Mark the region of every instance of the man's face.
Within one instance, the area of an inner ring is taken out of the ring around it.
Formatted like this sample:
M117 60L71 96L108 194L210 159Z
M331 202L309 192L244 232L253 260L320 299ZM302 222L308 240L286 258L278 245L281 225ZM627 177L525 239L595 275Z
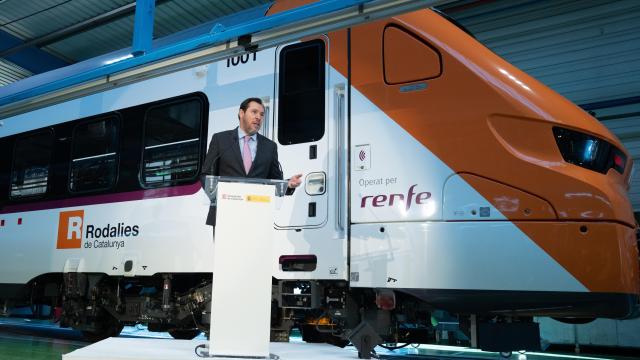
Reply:
M264 116L264 108L261 104L254 102L250 102L246 111L241 110L240 108L239 113L240 127L246 134L251 135L257 133L261 126Z

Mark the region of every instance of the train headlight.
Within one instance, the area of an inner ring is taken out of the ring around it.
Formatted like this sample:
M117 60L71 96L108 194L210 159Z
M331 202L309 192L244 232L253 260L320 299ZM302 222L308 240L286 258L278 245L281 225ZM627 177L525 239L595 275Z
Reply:
M554 126L553 131L557 145L563 158L566 162L605 174L612 168L623 175L626 165L627 157L622 151L603 139L584 133Z

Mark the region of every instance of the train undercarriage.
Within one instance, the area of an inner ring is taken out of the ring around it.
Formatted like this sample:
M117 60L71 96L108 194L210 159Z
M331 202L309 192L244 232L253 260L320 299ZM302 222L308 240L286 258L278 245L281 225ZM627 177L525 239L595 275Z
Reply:
M443 343L478 347L492 351L537 350L540 345L537 325L531 316L510 316L482 315L458 313L454 315L436 308L414 295L387 289L350 288L345 281L302 281L274 279L272 285L271 332L272 341L288 341L292 328L298 328L305 342L324 342L343 347L350 343L355 345L363 358L368 358L376 345L395 347L413 344ZM70 327L81 331L88 340L97 341L118 334L125 325L146 324L150 331L168 331L174 338L191 339L201 332L208 333L209 329L211 301L211 274L162 274L149 277L114 277L103 274L66 273L44 275L31 282L27 297L30 304L49 305L54 309L49 315L63 327ZM239 312L243 309L229 309Z
M501 309L491 309L482 304L482 294L457 294L433 292L428 295L388 289L353 288L345 281L272 280L271 341L288 341L292 329L297 328L305 342L321 342L343 347L350 343L358 348L361 358L369 358L376 345L394 348L408 345L441 343L474 347L489 351L504 352L541 349L538 324L532 320L534 315L543 315L539 304L522 302L516 294L498 294L506 300L500 305L495 294L490 302ZM211 274L162 274L146 277L115 277L101 274L71 272L63 274L47 274L34 279L21 292L15 292L12 300L4 300L3 313L12 306L29 305L36 314L42 315L38 309L47 304L52 310L46 316L60 322L60 327L69 327L81 331L87 340L96 341L119 334L125 325L147 324L149 331L169 332L176 339L191 339L203 332L208 335L209 330L211 302ZM573 305L551 307L544 315L557 317L568 322L584 322L592 319L587 316L597 308L584 307L573 297ZM638 309L638 299L624 297L602 298L600 304L617 304L623 309L626 300L630 309ZM625 318L624 311L619 313L611 312L610 317ZM532 308L516 310L516 301ZM592 298L585 298L584 303L591 306L595 303ZM241 309L229 309L240 313L237 321L242 321ZM562 305L562 297L552 293L558 300L557 305Z

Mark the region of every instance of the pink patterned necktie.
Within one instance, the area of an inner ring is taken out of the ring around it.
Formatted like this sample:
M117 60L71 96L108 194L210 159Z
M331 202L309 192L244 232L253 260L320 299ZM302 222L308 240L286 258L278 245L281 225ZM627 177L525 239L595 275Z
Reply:
M245 173L248 174L251 167L252 161L251 151L249 145L250 136L246 135L245 137L244 135L244 144L242 153L244 167L245 169Z

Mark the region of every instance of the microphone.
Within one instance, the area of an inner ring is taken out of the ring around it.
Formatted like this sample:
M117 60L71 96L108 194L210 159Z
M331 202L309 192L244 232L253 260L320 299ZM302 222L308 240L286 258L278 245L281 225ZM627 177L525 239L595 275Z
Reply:
M212 160L209 163L205 157L205 164L203 165L203 169L200 180L203 190L205 190L205 193L209 194L206 187L206 176L210 175L215 176L217 175L215 170L217 165L218 160L230 150L234 146L238 146L237 141L238 143L238 138L237 134L233 134L233 140L232 144L228 146L223 150L219 152L217 156ZM212 164L206 169L208 163ZM211 206L214 206L213 201Z
M282 170L281 164L279 160L276 160L280 173L280 178L283 179L284 174L283 172L283 168Z
M288 185L284 194L288 196L293 195L296 189L291 187L288 187ZM276 160L281 176L280 177L281 179L289 181L291 178L286 179L282 178L284 177L284 174L279 160Z
M232 144L228 146L215 157L211 162L211 164L209 174L204 174L203 172L203 175L217 175L214 173L218 160L230 150L233 146L238 146L238 138L237 134L233 134L233 140L234 140ZM205 158L205 160L205 166L207 162Z

